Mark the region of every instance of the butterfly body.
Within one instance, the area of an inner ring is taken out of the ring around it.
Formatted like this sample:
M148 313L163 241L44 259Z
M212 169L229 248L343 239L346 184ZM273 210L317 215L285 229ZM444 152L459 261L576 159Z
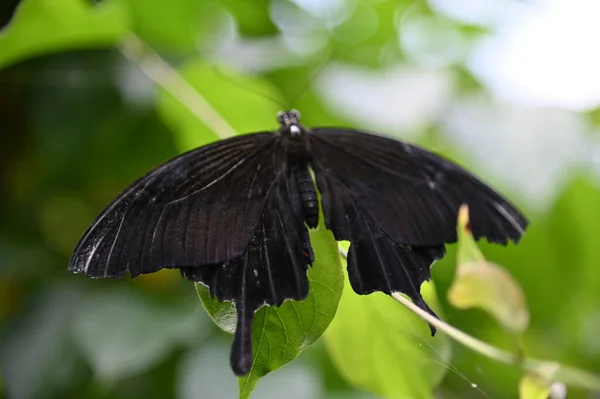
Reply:
M319 210L318 197L308 165L305 164L298 167L294 173L295 182L299 193L303 212L304 220L308 227L313 228L317 227L318 223Z
M231 355L231 365L237 375L248 373L252 360L251 327L255 311L263 305L277 306L287 299L300 300L308 295L307 271L315 259L307 230L319 225L319 205L323 208L324 226L333 232L335 240L349 240L348 273L353 290L360 294L403 292L420 307L433 314L419 293L420 284L430 278L430 265L445 254L445 244L456 240L455 220L461 204L470 205L473 236L502 244L519 240L528 223L520 212L497 193L463 169L436 155L413 145L350 129L320 128L308 129L301 125L296 110L278 114L279 129L227 139L185 153L161 165L128 187L97 217L75 248L68 269L94 277L122 277L127 271L133 276L166 268L179 268L183 277L207 285L213 298L234 303L239 317Z

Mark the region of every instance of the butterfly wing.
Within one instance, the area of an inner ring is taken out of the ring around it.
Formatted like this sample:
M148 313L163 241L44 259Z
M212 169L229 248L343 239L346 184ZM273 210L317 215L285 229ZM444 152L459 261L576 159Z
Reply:
M363 208L350 197L346 197L347 218L350 223L348 229L349 235L347 239L351 244L348 252L347 267L349 279L355 292L364 295L377 291L389 294L396 292L406 293L417 306L437 317L424 300L420 293L420 287L423 282L430 280L430 266L436 260L444 256L445 252L444 245L424 247L412 247L396 243L390 238L368 214ZM435 328L430 325L431 331L435 334Z
M356 200L389 237L398 243L414 246L433 246L456 241L456 218L459 207L463 204L469 205L472 232L475 238L485 237L491 242L505 244L510 240L517 242L524 232L527 222L523 215L503 197L462 168L439 156L413 145L357 131L333 129L314 129L311 133L311 148L314 155L314 165L328 226L343 236L344 223L342 197L334 191L346 193Z
M430 265L445 254L444 243L456 241L456 220L459 207L468 203L471 216L471 227L476 238L485 237L490 241L505 244L510 240L518 241L527 225L525 218L509 203L494 191L462 168L421 148L393 140L356 131L333 129L314 129L309 133L313 159L312 164L321 196L326 226L333 231L336 240L349 240L351 244L348 256L348 273L354 291L363 295L377 290L386 293L401 292L406 294L421 308L434 314L420 295L420 285L430 279Z
M277 140L273 133L258 133L217 142L181 155L161 165L129 186L95 219L76 247L69 265L69 270L93 277L122 277L128 269L132 276L154 272L162 268L174 268L218 263L237 257L243 253L252 237L274 178L272 153Z
M437 317L420 294L420 285L430 279L430 266L436 260L444 256L445 252L444 245L417 247L400 244L391 239L381 228L381 224L370 215L365 204L360 203L347 188L319 168L315 169L317 184L321 193L326 225L333 231L336 240L346 240L351 242L348 253L347 266L350 283L356 293L364 295L377 291L389 294L399 292L407 294L417 306ZM430 325L431 331L435 334L435 328Z
M281 172L269 194L264 207L249 244L242 254L230 260L205 267L191 267L181 269L182 275L193 281L201 282L208 286L212 296L221 301L233 301L236 306L238 320L231 355L231 367L237 375L244 375L249 372L252 361L252 350L251 327L256 310L264 305L278 306L286 299L302 300L308 295L309 287L306 271L314 259L307 229L303 222L300 198L297 188L286 164L282 162L277 167Z

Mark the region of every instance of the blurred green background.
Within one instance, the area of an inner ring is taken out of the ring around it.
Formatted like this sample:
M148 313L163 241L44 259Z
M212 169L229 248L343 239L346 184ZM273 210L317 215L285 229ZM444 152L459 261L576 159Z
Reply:
M600 29L594 19L600 9L591 1L429 0L189 0L23 1L35 5L11 22L18 0L2 0L0 8L0 94L0 384L6 398L228 398L237 396L237 383L228 366L230 337L218 330L207 317L192 286L174 270L122 281L94 281L65 272L71 250L95 215L129 183L159 163L187 149L217 139L217 135L174 111L170 100L142 70L144 58L127 59L121 50L131 31L192 80L196 69L222 67L231 88L198 81L202 93L239 133L276 128L275 111L282 107L266 98L275 97L301 111L306 126L351 126L409 140L441 153L468 167L512 199L530 218L531 226L520 245L505 248L481 245L489 259L506 267L523 287L531 310L531 325L524 338L528 354L600 372L600 144L598 137L600 94L600 57L595 49ZM372 394L351 387L336 371L321 340L289 365L259 381L255 398L374 398ZM439 398L516 398L520 370L496 363L454 344L452 356L441 361L448 373L434 395ZM446 258L434 265L433 273L446 321L470 334L507 349L514 348L511 339L483 311L455 311L444 298L455 271L453 248ZM569 388L569 398L593 398L593 394Z

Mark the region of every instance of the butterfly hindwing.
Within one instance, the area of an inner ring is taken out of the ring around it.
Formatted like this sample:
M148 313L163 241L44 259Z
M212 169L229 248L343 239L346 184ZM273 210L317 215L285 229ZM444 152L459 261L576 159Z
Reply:
M436 260L444 256L445 248L443 244L429 247L413 247L394 242L361 204L357 202L351 193L335 179L328 175L316 171L317 181L321 192L325 217L337 240L348 240L351 244L348 253L348 276L353 289L357 294L366 295L377 291L389 294L400 292L407 294L417 306L435 316L420 294L420 285L430 279L430 266ZM436 330L431 326L432 332Z
M231 301L235 303L238 318L235 336L231 354L231 366L236 374L243 375L248 372L252 362L251 327L256 310L264 305L277 306L287 299L299 300L306 298L309 289L307 275L307 270L314 260L307 229L301 217L301 208L298 191L286 164L278 165L281 174L267 196L265 206L248 246L243 254L225 262L196 268L181 268L182 275L193 281L201 282L208 286L211 295L221 301Z
M273 154L276 138L272 133L258 133L222 141L188 152L161 165L131 185L110 204L94 221L76 247L68 269L74 272L82 272L91 277L122 277L127 270L132 276L154 272L164 267L173 268L219 263L242 254L251 238L265 202L267 193L274 181Z

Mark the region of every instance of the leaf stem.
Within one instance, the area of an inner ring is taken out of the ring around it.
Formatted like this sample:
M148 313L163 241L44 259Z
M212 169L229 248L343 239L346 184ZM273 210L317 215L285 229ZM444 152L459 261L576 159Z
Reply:
M138 65L142 72L158 85L164 89L198 118L203 122L222 139L237 135L236 131L229 124L194 87L193 87L167 62L135 35L130 34L123 42L120 48L121 53L129 60Z
M559 381L572 386L576 386L594 391L600 391L600 376L587 371L568 366L563 365L556 362L524 357L521 351L521 356L503 350L471 336L441 320L434 317L417 306L411 301L399 293L394 293L390 296L429 323L446 334L451 338L474 351L479 353L487 357L507 364L519 366L523 370L537 374L544 372L551 374L546 377L553 381ZM339 253L345 258L347 258L347 251L343 248L339 246Z

